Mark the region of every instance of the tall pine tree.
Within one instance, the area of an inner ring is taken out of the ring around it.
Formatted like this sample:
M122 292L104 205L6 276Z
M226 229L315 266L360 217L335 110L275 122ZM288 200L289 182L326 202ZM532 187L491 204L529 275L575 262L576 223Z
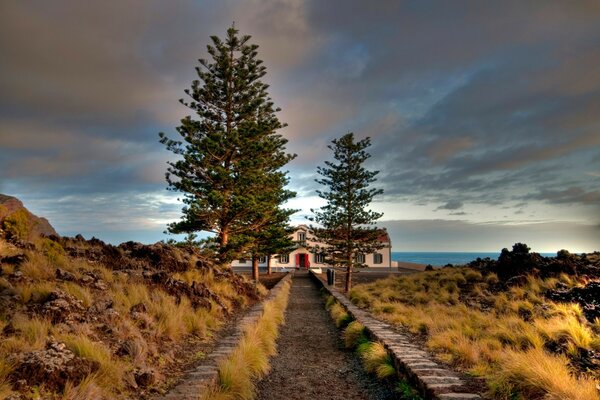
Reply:
M166 177L170 190L183 192L182 220L169 224L170 233L213 232L218 250L218 261L222 264L228 263L248 248L252 240L251 233L268 225L280 206L287 173L279 170L296 156L285 152L286 139L276 132L284 126L276 116L277 110L267 93L268 85L260 80L267 72L261 60L257 59L257 45L249 44L250 36L239 36L236 28L230 27L224 40L212 35L212 45L206 46L211 60L199 59L200 66L196 68L198 77L185 92L191 99L179 101L196 113L196 117L186 116L177 130L183 140L173 140L160 132L160 142L181 159L169 163Z
M372 253L384 246L377 240L380 232L372 226L383 214L372 211L368 209L373 197L383 193L382 189L369 188L370 184L376 181L375 177L379 171L370 171L364 168L363 164L371 155L364 150L370 146L370 137L355 142L354 133L350 133L332 141L332 145L327 146L333 151L335 162L325 161L325 167L317 167L317 172L323 177L315 181L327 188L323 191L317 190L318 195L327 201L326 205L317 210L311 209L314 214L311 220L319 224L319 227L311 226L311 232L317 242L324 243L324 246L314 250L324 254L326 263L336 266L345 266L347 272L346 277L345 290L349 291L352 284L352 272L354 266L362 266L357 260L359 255Z

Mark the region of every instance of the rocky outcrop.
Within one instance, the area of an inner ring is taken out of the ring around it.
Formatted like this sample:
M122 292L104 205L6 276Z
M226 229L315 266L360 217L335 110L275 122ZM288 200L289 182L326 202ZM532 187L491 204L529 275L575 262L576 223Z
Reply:
M11 376L15 386L37 386L44 384L46 388L58 391L62 391L68 381L76 385L87 376L97 371L101 365L98 362L76 356L73 352L66 348L65 344L53 340L49 340L44 350L31 352L23 354Z
M18 199L14 197L0 194L0 227L10 236L15 236L11 230L6 227L7 221L18 220L25 224L23 234L25 237L19 237L15 239L29 240L42 235L47 236L54 235L58 236L58 234L46 218L36 216L24 207L23 203Z

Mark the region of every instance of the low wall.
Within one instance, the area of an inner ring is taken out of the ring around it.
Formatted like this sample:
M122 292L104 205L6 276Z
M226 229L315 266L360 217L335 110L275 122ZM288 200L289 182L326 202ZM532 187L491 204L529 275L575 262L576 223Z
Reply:
M461 400L482 399L478 394L468 392L464 381L453 371L435 361L432 355L411 342L407 336L397 332L388 324L373 318L368 312L357 307L342 293L327 284L315 274L311 272L311 276L317 285L323 288L341 304L351 316L355 320L363 325L370 339L382 343L392 358L396 369L400 373L427 399L446 400Z
M235 332L219 341L217 345L212 352L208 354L202 365L195 368L185 376L181 383L174 387L164 396L159 399L165 400L196 400L202 397L205 391L218 381L218 367L219 363L229 357L235 349L243 335L243 330L245 326L256 323L262 314L265 302L275 298L281 290L285 282L291 279L292 274L288 273L271 289L265 299L251 307L241 320L237 324Z

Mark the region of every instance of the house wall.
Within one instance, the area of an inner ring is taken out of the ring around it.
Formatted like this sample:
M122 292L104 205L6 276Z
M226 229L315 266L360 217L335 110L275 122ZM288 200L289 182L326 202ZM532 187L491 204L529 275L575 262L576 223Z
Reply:
M273 269L278 268L296 268L296 254L308 254L310 264L310 268L325 268L330 265L323 263L318 263L316 260L316 255L308 250L308 247L314 246L318 243L308 240L306 240L307 247L299 247L289 254L289 262L285 263L280 261L278 256L271 256L271 266ZM382 263L378 264L374 264L374 254L365 254L365 263L368 267L375 268L391 268L391 243L387 243L385 247L379 250L378 253L382 255ZM241 263L239 259L231 263L232 267L250 267L252 264L251 259L247 258L245 263ZM299 226L297 230L294 233L294 240L298 240L298 234L303 231L308 238L307 228L304 226ZM259 267L266 267L267 265L266 261L262 263L259 263Z

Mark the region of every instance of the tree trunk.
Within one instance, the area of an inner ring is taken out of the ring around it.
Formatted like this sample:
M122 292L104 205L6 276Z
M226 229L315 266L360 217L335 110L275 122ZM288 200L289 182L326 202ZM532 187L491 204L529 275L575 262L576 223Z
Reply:
M256 255L252 255L252 278L255 282L259 282L259 275L258 258Z
M225 248L223 247L227 246L229 237L229 232L226 230L222 230L219 236L219 242L220 248Z
M345 286L345 291L346 293L350 291L352 284L352 271L353 263L352 254L349 250L347 257L348 260L347 265L347 272Z
M271 255L268 255L267 258L267 275L271 275L272 271L271 270Z
M346 293L350 291L352 284L352 265L350 262L347 267L347 272L345 286L345 291Z

